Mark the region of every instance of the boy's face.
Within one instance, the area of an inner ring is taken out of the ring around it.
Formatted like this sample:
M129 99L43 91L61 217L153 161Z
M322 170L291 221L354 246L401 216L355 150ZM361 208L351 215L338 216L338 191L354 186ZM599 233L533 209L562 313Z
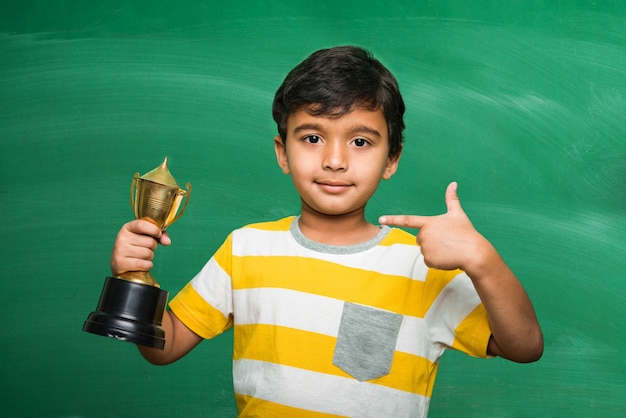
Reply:
M290 174L296 188L302 199L303 210L325 215L344 215L363 211L367 202L374 193L381 179L389 179L396 171L399 157L389 157L389 144L387 124L382 112L357 108L339 117L312 116L304 110L297 111L287 119L287 137L284 145L279 135L275 139L275 149L279 165L285 174Z

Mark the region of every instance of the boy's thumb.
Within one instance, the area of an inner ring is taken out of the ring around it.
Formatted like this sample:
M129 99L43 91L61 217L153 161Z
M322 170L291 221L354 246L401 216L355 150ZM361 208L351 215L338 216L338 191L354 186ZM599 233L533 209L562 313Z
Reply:
M171 240L167 232L163 231L163 232L158 240L159 243L164 246L168 246L171 245Z
M458 196L458 182L453 182L448 185L446 190L445 197L446 205L448 212L452 212L461 209L460 200Z

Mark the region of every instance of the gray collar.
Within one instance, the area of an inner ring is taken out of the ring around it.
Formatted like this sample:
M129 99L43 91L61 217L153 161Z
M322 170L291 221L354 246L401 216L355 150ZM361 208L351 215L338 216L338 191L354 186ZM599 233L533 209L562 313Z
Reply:
M300 216L296 216L292 222L290 229L291 234L296 241L305 248L318 252L342 255L362 252L374 247L380 243L387 235L391 229L388 225L383 225L377 235L371 239L357 244L344 246L336 245L332 245L316 242L304 236L299 227L298 223Z

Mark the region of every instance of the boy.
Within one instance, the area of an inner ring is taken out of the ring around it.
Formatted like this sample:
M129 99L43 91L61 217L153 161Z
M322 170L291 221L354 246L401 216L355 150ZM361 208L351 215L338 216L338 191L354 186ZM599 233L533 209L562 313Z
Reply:
M140 347L141 354L153 364L167 364L179 359L202 341L234 327L233 379L236 400L240 416L313 416L426 417L440 356L450 347L478 357L501 356L517 362L535 361L542 355L543 339L532 305L518 280L488 241L474 229L458 201L456 182L446 189L447 213L439 216L382 216L379 227L366 221L363 211L381 179L390 179L395 172L401 155L404 105L396 80L384 66L361 48L338 47L315 52L290 72L276 93L272 112L280 134L273 140L279 168L291 176L302 203L300 216L248 226L233 232L193 280L170 302L170 309L163 318L166 340L164 351ZM170 245L170 238L149 222L138 220L125 224L117 236L111 260L112 273L118 275L126 271L151 269L154 249L160 244ZM420 228L417 239L408 233L388 225Z

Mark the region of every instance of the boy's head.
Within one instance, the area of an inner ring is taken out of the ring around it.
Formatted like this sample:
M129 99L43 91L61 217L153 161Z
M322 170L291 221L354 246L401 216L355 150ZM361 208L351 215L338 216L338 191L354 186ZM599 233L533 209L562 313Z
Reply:
M285 144L287 129L286 125L288 117L298 110L303 110L315 116L339 117L356 108L363 108L369 110L381 110L387 123L389 139L389 157L398 157L402 149L404 123L403 118L405 106L396 80L389 70L385 67L366 50L351 46L345 46L320 50L312 54L289 73L277 91L274 99L272 111L280 136Z

